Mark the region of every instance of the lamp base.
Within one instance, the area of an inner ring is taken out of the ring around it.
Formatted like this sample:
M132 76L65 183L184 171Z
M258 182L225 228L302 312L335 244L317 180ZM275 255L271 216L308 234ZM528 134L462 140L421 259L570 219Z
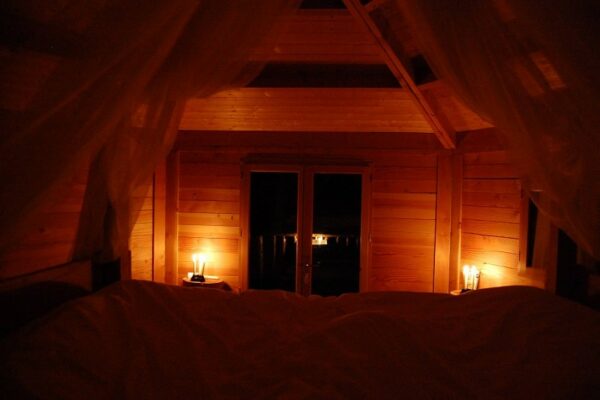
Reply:
M190 280L194 282L205 282L205 279L203 275L193 275Z

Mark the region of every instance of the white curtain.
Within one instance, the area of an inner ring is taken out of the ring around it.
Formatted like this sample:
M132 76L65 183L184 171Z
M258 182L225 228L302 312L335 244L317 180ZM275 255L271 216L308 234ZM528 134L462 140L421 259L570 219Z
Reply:
M0 138L0 183L0 252L29 229L40 206L60 197L61 191L75 169L91 166L75 257L84 258L94 254L103 259L115 258L124 253L136 207L130 201L132 191L150 178L157 162L165 156L174 140L184 101L191 96L204 96L231 85L240 85L255 69L247 68L248 55L257 46L267 46L283 15L297 7L298 0L182 0L160 1L111 0L82 2L78 0L45 1L7 0L0 8L2 12L31 22L32 26L66 33L73 41L72 52L57 57L56 65L43 72L48 75L30 103L10 120L2 119L2 134Z
M435 0L396 0L396 5L412 29L419 46L438 77L447 82L466 104L497 127L509 148L527 190L540 210L575 240L586 251L600 259L600 80L600 52L597 47L600 36L600 2L593 0L559 1L509 0L465 0L457 1Z

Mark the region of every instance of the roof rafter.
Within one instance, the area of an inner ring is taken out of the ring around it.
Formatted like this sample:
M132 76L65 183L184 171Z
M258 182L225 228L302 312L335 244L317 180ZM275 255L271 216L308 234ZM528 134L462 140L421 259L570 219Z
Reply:
M436 112L438 108L437 105L424 95L419 89L407 69L405 65L401 60L402 58L390 45L375 22L371 17L367 8L361 4L360 0L342 0L347 8L356 19L373 37L380 48L385 61L391 71L401 84L409 93L431 126L436 136L444 148L451 149L456 148L454 130L447 121L443 114Z

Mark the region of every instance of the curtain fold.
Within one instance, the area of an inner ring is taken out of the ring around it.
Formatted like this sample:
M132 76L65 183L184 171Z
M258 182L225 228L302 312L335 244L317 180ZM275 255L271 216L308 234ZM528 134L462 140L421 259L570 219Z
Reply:
M60 197L61 190L76 169L90 166L88 184L74 258L87 258L93 255L103 260L115 258L124 253L138 206L130 202L132 192L151 178L155 166L168 152L174 141L185 100L192 96L206 96L231 85L240 85L248 75L247 61L251 52L258 46L266 44L284 15L297 7L299 0L236 0L232 1L212 0L142 1L128 0L107 0L82 4L76 1L48 2L43 5L32 2L9 1L2 7L11 13L35 20L46 26L60 26L77 39L77 51L62 57L29 106L19 114L17 123L3 121L3 132L12 129L0 138L1 169L0 173L3 189L0 195L0 252L29 229L42 205Z
M589 253L600 259L600 136L598 132L600 124L600 53L597 48L600 37L600 3L593 0L539 2L528 0L469 0L454 2L439 0L396 0L396 5L412 29L419 46L437 76L448 83L459 97L476 112L496 126L507 144L515 164L520 172L524 187L542 212L548 215L554 224L561 228Z

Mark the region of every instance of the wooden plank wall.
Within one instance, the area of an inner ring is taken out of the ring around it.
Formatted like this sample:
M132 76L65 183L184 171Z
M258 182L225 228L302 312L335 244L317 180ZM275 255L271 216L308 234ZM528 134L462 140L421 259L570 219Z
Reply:
M541 286L542 282L536 282L519 274L521 186L515 170L510 163L506 152L502 151L470 153L464 155L463 174L462 211L461 264L475 264L481 271L480 288L516 284L531 284Z
M176 282L180 282L193 268L192 253L200 252L209 254L204 275L216 275L223 279L232 287L240 287L239 265L240 243L240 190L241 186L240 163L240 154L222 154L198 151L182 151L179 157L179 164L178 241L179 260L178 264Z
M146 187L140 188L139 192L134 194L133 202L141 202L141 208L133 228L130 238L131 262L131 275L132 279L147 280L153 280L153 185L151 184Z
M255 52L251 58L259 61L334 63L355 63L372 64L381 63L381 57L378 46L373 39L356 21L347 9L320 9L314 10L302 9L297 11L295 15L290 17L280 35L274 51L265 52L263 48Z
M368 290L399 290L432 291L433 275L437 194L437 152L430 152L345 148L332 146L305 148L292 139L293 146L202 146L193 150L180 151L178 203L178 251L179 261L176 278L169 279L170 283L178 283L191 269L191 253L205 250L212 255L205 274L222 276L233 288L239 286L241 160L250 153L270 152L284 154L311 154L315 156L361 158L372 163L371 232L370 270L368 276ZM525 284L543 287L543 275L528 276L519 272L521 185L504 151L490 151L463 154L461 242L461 265L476 264L482 271L480 288L513 284ZM86 171L82 171L74 179L70 189L58 203L48 206L32 231L17 245L0 258L0 280L70 262L85 188ZM137 279L152 280L152 262L153 250L152 187L142 193L143 205L131 237L132 263L132 276ZM371 140L370 145L377 146L378 140Z
M348 159L362 159L372 163L372 237L371 268L368 274L368 290L400 290L431 291L433 286L433 275L437 174L437 152L402 151L353 148L342 148L337 145L345 139L341 134L330 147L325 139L323 147L314 147L318 144L313 141L308 148L302 145L283 148L273 144L263 147L255 145L207 146L194 145L194 134L190 134L180 153L178 233L179 243L178 283L192 268L191 253L205 250L212 252L213 261L208 263L206 274L222 276L231 286L238 287L240 280L240 212L241 160L250 153L270 153L282 156L295 154L303 156ZM377 140L364 140L361 146L377 146ZM290 137L289 142L302 141L302 135Z
M435 231L437 173L437 154L399 154L395 160L376 162L373 169L372 200L372 252L369 290L388 290L433 291L433 274Z
M244 88L221 91L207 98L193 98L188 101L180 124L180 130L260 131L327 132L394 132L431 133L432 129L420 112L406 90L393 88Z
M27 233L15 245L0 256L0 280L42 270L52 266L63 264L71 261L74 248L74 242L77 232L86 184L87 176L87 168L81 168L75 175L65 189L64 193L56 201L45 206L41 214Z

